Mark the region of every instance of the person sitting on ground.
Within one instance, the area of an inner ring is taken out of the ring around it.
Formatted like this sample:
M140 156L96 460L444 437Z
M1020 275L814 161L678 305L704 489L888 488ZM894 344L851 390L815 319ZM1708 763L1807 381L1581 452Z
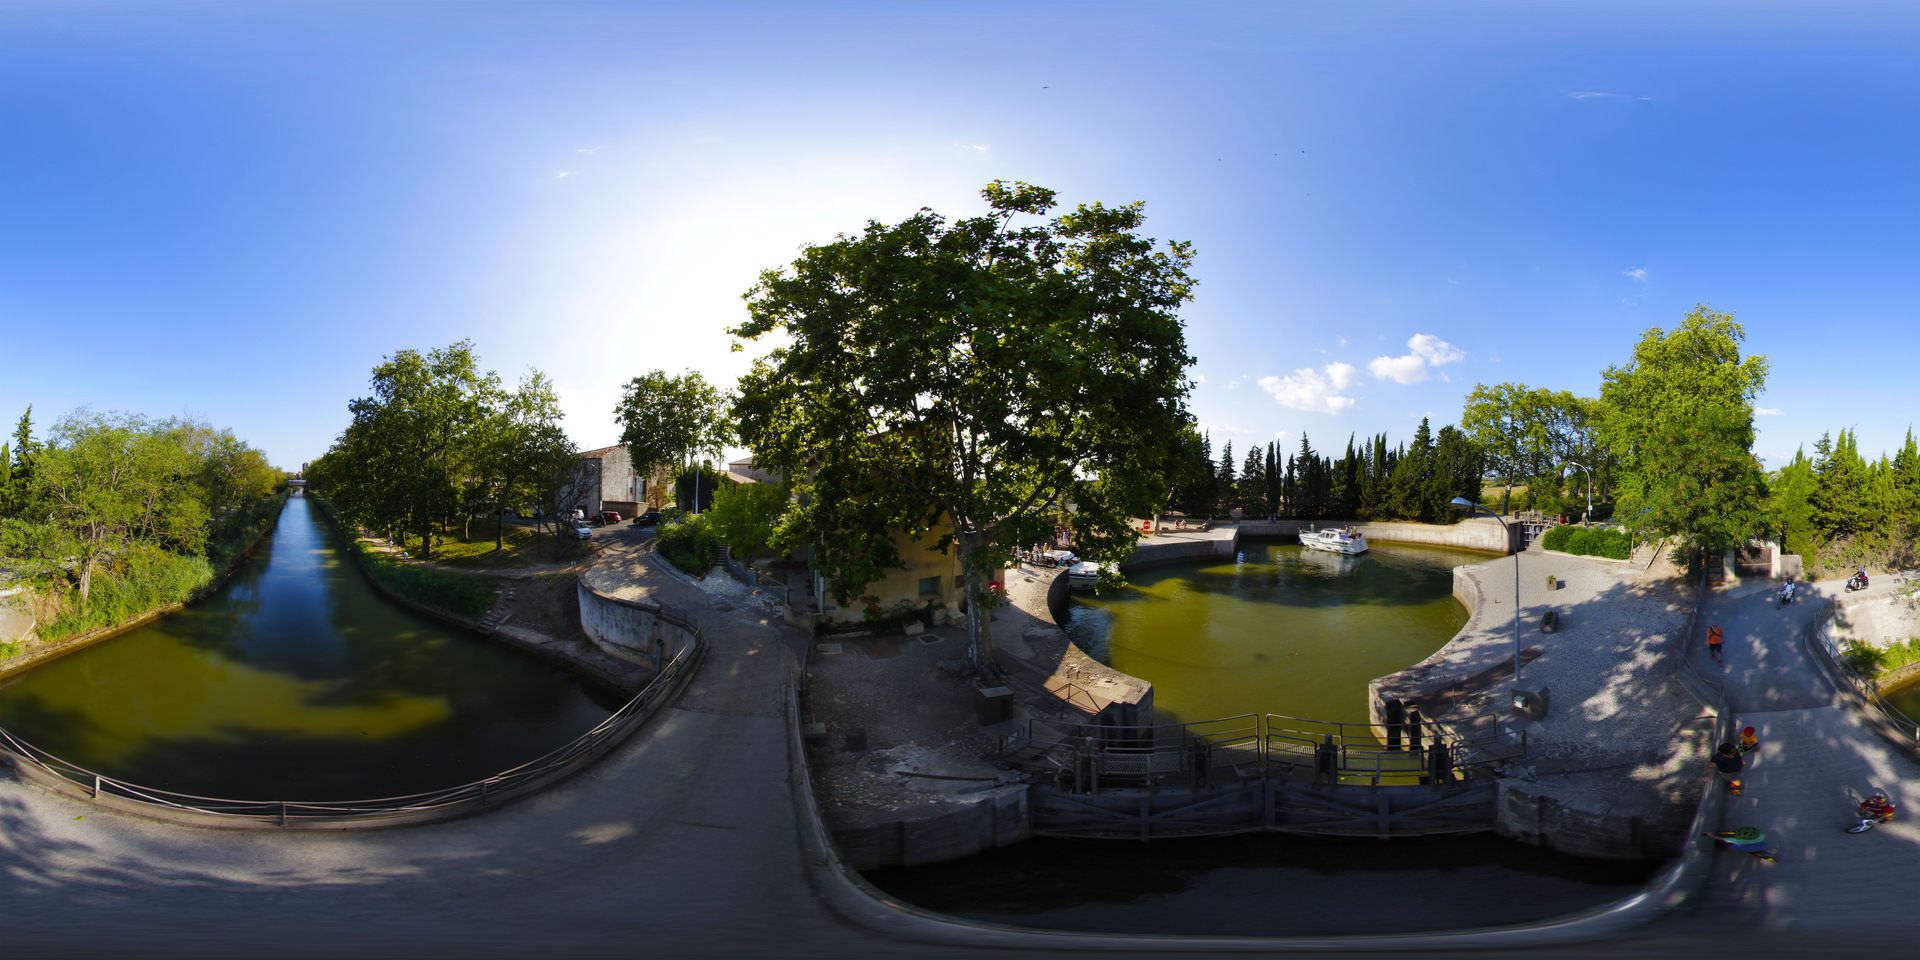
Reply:
M1710 764L1721 777L1725 779L1732 794L1737 795L1743 793L1743 785L1738 776L1745 764L1732 741L1720 745L1715 754L1710 760Z
M1876 790L1873 794L1859 804L1860 815L1864 819L1868 819L1883 823L1891 822L1895 814L1895 806L1885 793Z
M1738 748L1743 757L1751 753L1757 749L1758 743L1756 728L1748 725L1742 730Z
M1725 831L1711 832L1706 835L1734 850L1742 852L1765 862L1774 862L1776 858L1769 851L1766 834L1757 828L1748 826Z

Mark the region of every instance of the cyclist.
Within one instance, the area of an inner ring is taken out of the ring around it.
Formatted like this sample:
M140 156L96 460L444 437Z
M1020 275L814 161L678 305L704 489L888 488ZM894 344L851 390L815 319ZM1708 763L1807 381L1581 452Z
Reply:
M1895 811L1895 806L1885 793L1876 790L1873 794L1859 804L1860 817L1864 820L1872 820L1879 823L1888 823L1894 819Z

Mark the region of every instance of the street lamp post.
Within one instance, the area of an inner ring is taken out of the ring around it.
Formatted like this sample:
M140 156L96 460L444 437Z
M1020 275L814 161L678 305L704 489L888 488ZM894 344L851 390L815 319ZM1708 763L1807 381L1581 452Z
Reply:
M1456 510L1483 514L1499 522L1507 536L1509 546L1513 553L1514 561L1513 662L1513 682L1512 701L1516 709L1522 708L1524 699L1518 689L1521 663L1520 584L1520 559L1518 545L1513 542L1510 528L1504 519L1480 505L1456 496L1450 502L1450 506Z
M1587 524L1590 519L1592 503L1593 483L1592 471L1589 467L1574 461L1568 460L1563 467L1560 475L1564 478L1568 467L1579 467L1586 476L1588 488L1587 495L1587 507L1586 512L1583 516L1583 525Z

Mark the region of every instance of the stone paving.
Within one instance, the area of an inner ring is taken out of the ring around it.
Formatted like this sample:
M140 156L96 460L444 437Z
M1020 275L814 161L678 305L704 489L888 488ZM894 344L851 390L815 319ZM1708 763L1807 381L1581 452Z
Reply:
M886 934L843 920L820 898L845 885L804 854L791 795L781 698L797 637L753 612L708 610L698 613L713 649L681 700L610 756L564 785L481 817L409 829L339 834L230 832L181 826L110 813L0 776L0 932L7 956L330 957L342 956L806 956L995 957L1020 949L1061 957L1214 953L1195 938L1127 939L956 926L873 902L834 901ZM1784 957L1857 946L1902 955L1889 934L1913 923L1904 909L1919 861L1908 825L1856 837L1839 833L1838 790L1888 779L1913 811L1914 765L1854 728L1840 706L1782 707L1767 703L1767 670L1757 670L1739 687L1770 710L1765 752L1754 773L1755 812L1788 844L1772 874L1749 874L1750 860L1727 864L1725 905L1767 904L1767 923L1788 928L1761 936L1751 917L1722 913L1686 917L1627 940L1544 948L1522 935L1503 941L1506 956L1693 958L1736 945L1744 957ZM639 543L623 543L608 554L607 586L683 606L699 594L648 566ZM1393 956L1395 940L1366 945L1227 941L1213 946L1231 952ZM1728 617L1730 655L1744 642L1758 664L1791 651L1791 639L1760 636L1769 624L1756 607L1743 619ZM1398 949L1435 950L1433 942L1408 938Z
M1841 934L1873 926L1914 924L1910 903L1920 886L1920 766L1912 746L1901 750L1865 724L1858 706L1841 696L1807 648L1807 636L1832 613L1844 580L1813 583L1805 600L1781 609L1772 584L1742 586L1715 593L1703 607L1701 623L1720 623L1727 634L1722 664L1714 664L1700 643L1688 650L1702 672L1719 679L1735 715L1735 727L1755 726L1762 746L1746 771L1744 795L1728 799L1722 827L1755 826L1767 832L1778 861L1770 865L1739 854L1717 854L1707 910L1740 917L1762 930ZM1877 789L1886 791L1901 811L1896 822L1856 836L1844 833L1859 796ZM1898 587L1892 578L1879 578L1868 594L1883 597Z

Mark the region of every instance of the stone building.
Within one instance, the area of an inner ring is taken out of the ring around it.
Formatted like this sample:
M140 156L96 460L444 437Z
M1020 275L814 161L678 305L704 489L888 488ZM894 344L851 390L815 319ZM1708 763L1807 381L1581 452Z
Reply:
M608 510L619 512L623 518L637 514L641 504L646 501L647 480L633 472L629 451L624 445L614 445L578 453L580 468L576 478L577 506L591 515Z

